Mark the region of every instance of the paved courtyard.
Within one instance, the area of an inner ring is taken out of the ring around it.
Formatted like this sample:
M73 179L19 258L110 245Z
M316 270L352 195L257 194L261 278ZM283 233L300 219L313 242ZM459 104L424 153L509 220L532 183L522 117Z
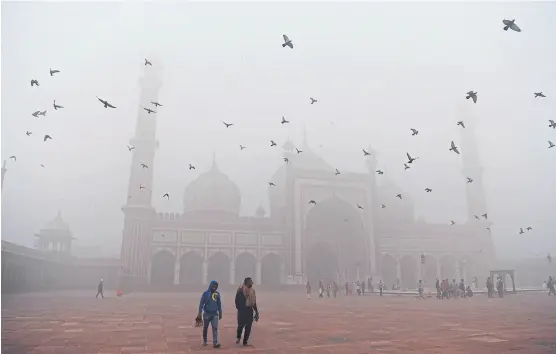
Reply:
M519 294L489 301L482 295L466 300L439 301L433 298L421 300L405 296L372 296L331 299L306 299L303 294L259 292L261 320L253 326L252 347L235 346L235 311L232 293L223 293L224 318L220 324L220 340L223 348L202 347L200 329L192 327L200 295L194 294L132 294L118 299L112 294L104 299L94 299L94 290L90 293L33 294L2 296L2 353L51 353L55 354L104 353L185 353L218 351L224 353L424 353L556 353L556 297L549 297L544 293Z

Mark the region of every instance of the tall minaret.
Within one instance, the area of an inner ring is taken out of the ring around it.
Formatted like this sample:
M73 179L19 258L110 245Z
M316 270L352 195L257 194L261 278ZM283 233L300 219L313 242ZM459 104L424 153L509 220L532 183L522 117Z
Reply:
M144 66L144 75L139 81L141 89L135 135L129 142L133 146L127 200L122 209L125 215L121 253L121 274L122 286L127 290L131 288L144 286L148 281L150 262L150 243L152 236L152 223L156 216L155 211L151 204L153 175L155 151L158 146L156 139L156 125L157 113L149 113L142 108L147 107L157 111L157 107L153 106L150 102L158 102L158 93L162 83L161 76L162 69L161 64L152 54L149 58L153 66ZM144 163L148 168L142 166Z

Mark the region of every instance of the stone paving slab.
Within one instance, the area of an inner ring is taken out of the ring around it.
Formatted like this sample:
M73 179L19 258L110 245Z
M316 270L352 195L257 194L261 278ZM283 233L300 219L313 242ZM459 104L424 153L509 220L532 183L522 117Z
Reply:
M37 353L74 354L88 354L161 353L174 354L200 352L287 354L292 353L443 353L556 353L556 297L549 297L544 293L519 294L489 301L483 295L469 299L447 300L420 300L410 297L351 296L334 299L308 299L302 294L260 292L258 298L262 319L253 326L251 347L235 346L235 311L232 294L222 293L224 316L219 329L222 349L201 346L201 329L192 327L200 294L131 294L121 298L94 299L94 294L72 293L30 294L14 296L2 296L2 353L11 354Z

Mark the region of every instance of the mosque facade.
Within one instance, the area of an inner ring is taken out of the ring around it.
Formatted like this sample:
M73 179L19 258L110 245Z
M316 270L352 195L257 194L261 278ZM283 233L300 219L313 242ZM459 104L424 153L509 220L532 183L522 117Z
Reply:
M395 197L401 191L392 181L377 185L375 152L365 158L366 173L335 173L335 169L307 146L302 146L303 153L297 155L294 145L288 140L283 146L283 156L290 161L280 167L270 179L276 186L268 186L269 214L260 206L252 217L240 216L241 192L235 183L213 162L212 166L186 187L183 197L184 211L177 213L157 213L152 204L153 167L158 142L156 138L157 113L149 114L141 109L138 115L135 136L130 142L134 147L131 168L127 202L122 209L125 214L121 253L121 276L126 285L187 286L206 284L214 278L222 284L238 285L245 276L251 276L260 285L302 284L322 278L341 282L367 278L382 279L388 284L400 283L403 288L414 288L420 278L432 286L436 278L464 278L469 282L473 276L484 279L495 257L492 240L486 228L491 225L488 219L475 220L473 216L487 213L482 180L482 172L471 128L461 137L463 176L473 176L474 183L466 185L468 219L464 224L449 225L431 224L415 220L413 202L406 194L401 201ZM141 102L156 101L161 84L160 66L147 67L141 81ZM148 165L148 169L142 168L141 163Z

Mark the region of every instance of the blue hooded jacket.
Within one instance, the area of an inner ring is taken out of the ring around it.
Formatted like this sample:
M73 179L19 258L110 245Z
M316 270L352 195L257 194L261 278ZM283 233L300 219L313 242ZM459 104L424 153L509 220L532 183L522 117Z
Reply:
M207 290L202 294L199 306L199 313L203 312L210 315L214 315L218 313L222 313L221 301L219 291L212 292L212 287L214 283L219 284L215 280L211 281Z

